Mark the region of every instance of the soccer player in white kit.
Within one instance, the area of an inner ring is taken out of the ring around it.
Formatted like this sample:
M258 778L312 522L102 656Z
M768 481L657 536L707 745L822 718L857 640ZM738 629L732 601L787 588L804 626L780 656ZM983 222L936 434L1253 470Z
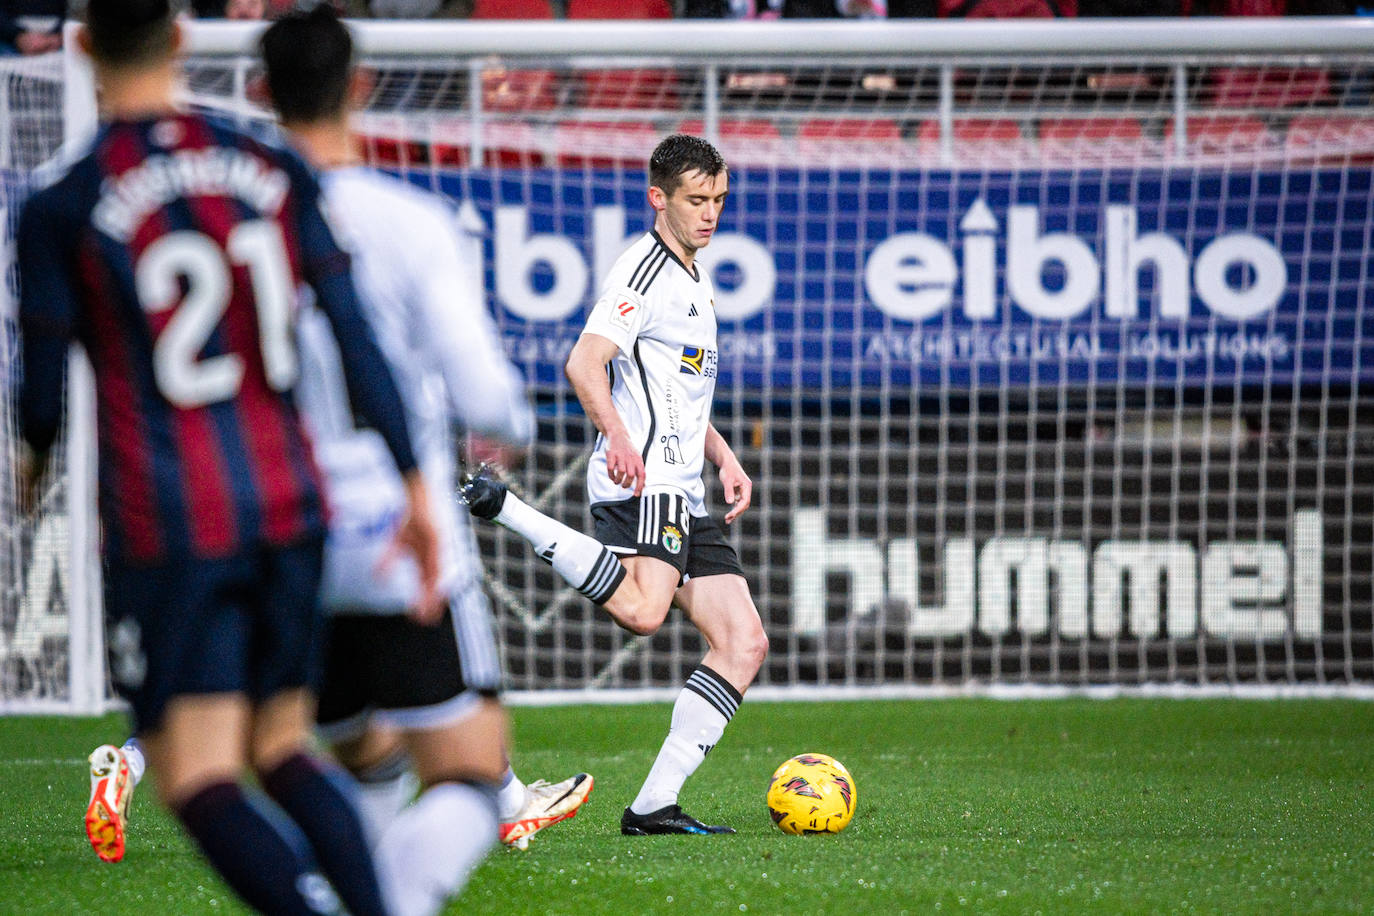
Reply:
M583 408L600 433L588 469L587 484L596 538L572 530L521 501L489 472L465 480L463 493L472 514L494 520L526 538L563 578L609 612L618 624L642 636L656 632L675 603L702 633L710 649L675 701L669 733L637 797L624 812L620 827L626 835L734 832L730 827L706 825L677 805L681 787L719 740L766 656L768 641L738 559L721 525L707 513L702 473L707 458L716 466L728 509L723 520L727 526L749 507L753 483L709 417L717 373L717 331L711 279L696 258L714 234L728 190L728 168L714 146L699 138L676 134L661 141L650 158L648 199L655 212L654 226L616 261L565 369Z
M445 201L359 165L347 119L349 87L361 94L366 85L352 71L352 43L346 27L324 6L279 20L263 36L269 90L286 128L310 164L321 170L322 202L341 246L350 253L362 312L397 380L418 462L432 481L433 518L440 534L440 589L449 602L440 626L423 626L406 618L420 590L417 569L389 547L406 512L401 478L375 430L359 428L328 321L312 307L299 320L301 376L295 395L327 484L331 512L320 601L331 615L317 721L340 761L360 778L363 810L389 907L398 914L436 913L498 836L512 844L576 812L593 787L590 775L580 774L555 785L520 783L507 764L507 719L499 702L500 666L475 538L468 517L456 499L450 443L455 421L468 431L522 448L533 438L533 418L520 377L506 360L482 299L480 240L459 230ZM136 747L98 749L91 763L113 773ZM406 805L415 788L400 776L412 766L423 790L414 804Z

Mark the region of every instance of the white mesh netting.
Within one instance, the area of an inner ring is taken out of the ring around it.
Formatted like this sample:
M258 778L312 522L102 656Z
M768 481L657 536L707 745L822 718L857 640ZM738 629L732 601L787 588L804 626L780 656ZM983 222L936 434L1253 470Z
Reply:
M773 646L758 682L766 686L1035 684L1368 685L1374 678L1374 487L1365 471L1374 455L1368 267L1374 223L1374 57L1367 53L1014 57L648 56L439 54L429 40L423 53L370 58L379 82L360 123L368 160L471 206L487 228L487 287L511 355L525 372L540 412L540 442L511 479L524 497L575 526L589 528L581 481L591 432L560 374L605 268L647 221L645 159L659 137L678 129L715 137L732 165L732 197L721 234L701 258L717 275L721 378L715 420L756 480L755 505L733 532ZM705 650L694 628L675 614L654 638L628 636L570 590L516 538L489 529L483 537L510 685L519 690L678 685ZM260 118L248 59L193 59L190 89L195 102L246 119Z

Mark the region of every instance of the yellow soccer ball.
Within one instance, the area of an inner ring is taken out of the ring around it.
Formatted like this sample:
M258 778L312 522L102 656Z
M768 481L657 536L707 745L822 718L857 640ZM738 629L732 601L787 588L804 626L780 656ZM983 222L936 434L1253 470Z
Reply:
M774 824L785 833L797 835L840 832L849 824L857 804L857 788L848 770L834 758L824 754L808 753L790 758L773 773L767 793L767 805Z

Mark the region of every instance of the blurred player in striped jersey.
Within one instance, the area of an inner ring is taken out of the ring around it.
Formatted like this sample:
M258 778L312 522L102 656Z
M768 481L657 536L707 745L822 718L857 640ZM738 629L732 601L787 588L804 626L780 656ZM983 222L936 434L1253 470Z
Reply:
M365 98L368 77L353 70L350 32L325 6L278 20L262 37L268 87L284 125L308 162L322 171L323 205L351 258L363 310L397 379L419 461L436 495L433 512L441 533L441 590L448 601L441 627L419 626L406 617L419 586L413 566L389 562L388 548L404 512L400 480L376 432L358 424L341 371L341 355L319 310L307 309L300 322L301 382L296 393L330 492L331 516L321 599L332 616L317 721L336 754L360 779L362 809L390 905L401 914L435 912L497 838L523 847L537 831L574 815L594 786L585 772L558 783L523 784L507 766L505 715L496 697L501 673L478 552L466 511L456 499L450 444L454 425L509 446L524 447L533 435L533 419L518 375L505 359L482 298L480 241L459 230L446 201L361 166L347 121L351 98ZM93 786L111 769L142 763L136 743L101 747L92 756Z
M473 514L496 521L526 538L562 577L631 631L645 636L658 630L675 604L704 635L710 650L687 680L673 707L669 733L638 795L622 814L621 829L625 835L734 833L728 826L704 824L678 805L679 792L723 734L766 655L768 641L737 556L720 523L707 514L702 476L707 458L715 465L729 509L722 520L727 526L749 507L753 485L730 447L709 420L717 373L716 324L711 279L695 255L711 242L728 190L728 168L716 148L701 138L676 134L661 141L650 157L648 199L655 212L654 226L617 259L565 368L583 408L600 433L588 465L587 488L597 537L578 533L521 501L493 476L482 472L466 480L463 494Z
M388 912L358 817L347 796L351 779L308 754L323 621L318 602L325 532L323 487L291 393L299 368L294 336L297 286L307 282L340 345L352 403L380 435L402 476L407 514L398 538L414 547L420 584L416 615L437 620L438 536L396 385L356 299L348 263L322 217L317 182L295 153L174 107L180 35L167 0L90 0L80 42L92 56L106 122L90 153L24 206L18 234L24 373L20 398L23 436L29 447L20 487L31 507L60 421L68 346L78 340L91 358L96 384L105 597L112 680L127 702L162 796L217 870L246 903L270 913ZM88 831L104 857L119 858L129 773L117 767L88 812ZM242 778L248 764L279 812Z

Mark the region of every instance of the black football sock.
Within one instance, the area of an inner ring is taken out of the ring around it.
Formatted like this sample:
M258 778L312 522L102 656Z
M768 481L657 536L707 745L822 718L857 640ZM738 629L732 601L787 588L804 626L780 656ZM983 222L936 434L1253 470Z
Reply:
M263 798L232 782L219 782L204 788L177 807L176 814L216 871L244 902L263 913L287 916L312 916L340 912L339 901L325 879L319 874L309 844L299 829Z
M550 563L562 578L595 604L604 604L617 589L626 576L626 569L614 553L590 536L574 530L523 502L512 493L507 493L502 509L494 520L528 540L541 558Z
M324 765L303 753L297 753L261 777L262 786L299 826L309 840L322 869L353 916L369 916L386 913L378 880L362 824L356 809L349 799L349 778L341 769Z

